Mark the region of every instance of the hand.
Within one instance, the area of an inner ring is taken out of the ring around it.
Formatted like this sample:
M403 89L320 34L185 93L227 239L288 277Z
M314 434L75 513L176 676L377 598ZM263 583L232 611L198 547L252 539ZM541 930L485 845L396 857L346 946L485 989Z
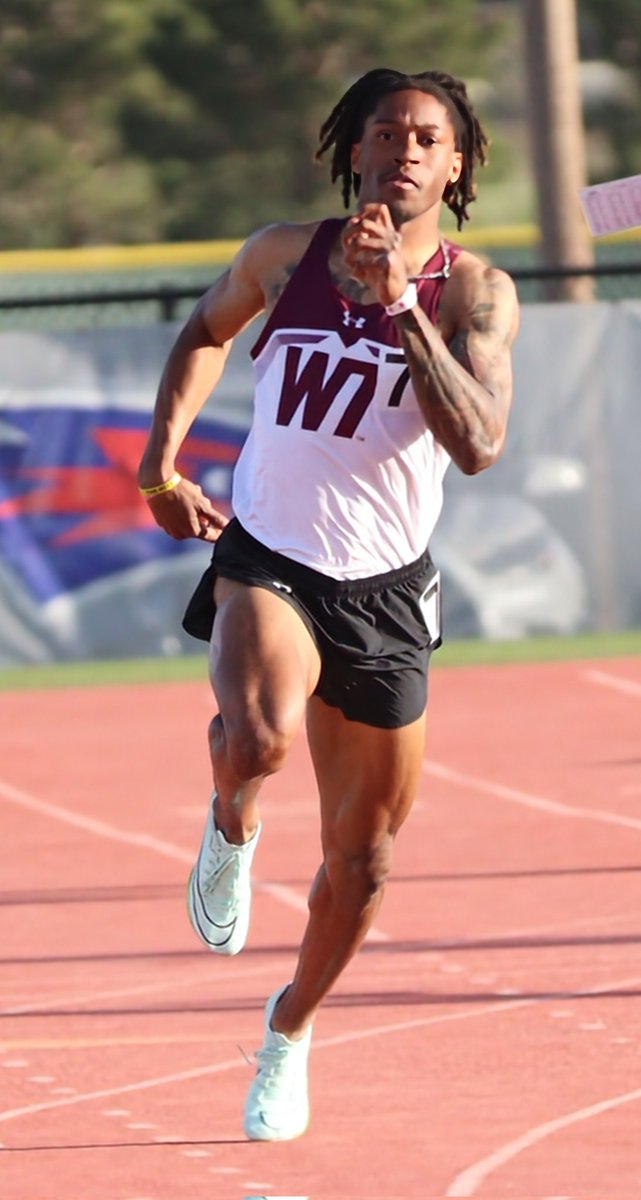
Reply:
M390 305L401 297L408 286L408 274L402 250L402 237L393 224L389 209L386 204L370 203L347 222L342 237L344 260L352 276L375 293L382 306Z
M184 478L173 490L147 500L155 521L168 534L178 540L193 538L208 542L215 542L228 522L228 518L214 509L210 501L199 486Z

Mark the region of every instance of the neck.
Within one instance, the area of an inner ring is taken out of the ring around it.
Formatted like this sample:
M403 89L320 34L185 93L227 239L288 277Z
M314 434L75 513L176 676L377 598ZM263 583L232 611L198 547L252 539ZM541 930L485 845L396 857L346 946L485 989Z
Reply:
M424 261L436 251L440 241L439 218L439 210L435 209L424 213L417 217L404 221L401 214L397 219L396 214L392 213L393 222L401 236L405 258L411 262L417 259Z

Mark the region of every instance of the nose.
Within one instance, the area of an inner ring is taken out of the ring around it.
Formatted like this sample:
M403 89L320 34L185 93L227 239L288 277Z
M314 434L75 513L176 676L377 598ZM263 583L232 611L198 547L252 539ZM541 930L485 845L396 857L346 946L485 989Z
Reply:
M419 160L419 147L418 142L414 133L410 132L404 138L397 149L396 160L399 164L404 163L411 163L416 164Z

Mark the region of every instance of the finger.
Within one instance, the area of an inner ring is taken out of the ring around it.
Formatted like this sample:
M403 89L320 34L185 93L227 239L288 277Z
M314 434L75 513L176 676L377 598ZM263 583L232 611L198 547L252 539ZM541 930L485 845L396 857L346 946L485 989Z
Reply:
M369 217L360 221L355 225L346 230L343 236L343 240L348 243L365 234L370 235L389 236L390 230L384 223Z
M197 536L198 540L209 543L217 541L222 532L222 528L218 528L212 525L210 525L201 528L201 529Z
M351 236L344 244L343 248L345 252L351 247L361 247L365 249L377 248L384 249L391 253L399 249L398 235L379 226L365 229Z
M198 505L199 516L200 514L212 519L218 517L218 514L209 498L204 493L199 500Z
M209 511L199 513L198 518L203 527L208 527L212 526L221 530L229 523L229 518L212 507Z
M375 211L369 211L355 215L347 221L342 233L343 240L348 240L361 229L366 225L370 225L374 227L386 227L383 222L378 219L378 213Z
M380 218L384 221L391 221L389 209L386 204L378 202L368 202L362 206L356 218L368 217L377 219Z
M199 516L200 526L197 536L203 540L215 540L226 526L229 522L229 518L218 512L213 511L211 517L202 515Z

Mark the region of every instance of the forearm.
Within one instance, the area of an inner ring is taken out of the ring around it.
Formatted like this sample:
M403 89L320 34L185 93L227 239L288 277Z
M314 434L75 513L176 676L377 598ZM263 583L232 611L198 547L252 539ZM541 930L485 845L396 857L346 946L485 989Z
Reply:
M473 474L491 465L497 458L503 443L504 423L494 395L473 376L448 348L437 330L420 310L415 308L395 318L416 396L428 428L464 473ZM465 335L458 335L459 350L465 357Z
M160 382L149 437L139 469L139 486L151 486L170 477L174 470L176 456L190 428L222 374L227 352L225 347L213 344L201 314L198 308L182 330L168 357Z

